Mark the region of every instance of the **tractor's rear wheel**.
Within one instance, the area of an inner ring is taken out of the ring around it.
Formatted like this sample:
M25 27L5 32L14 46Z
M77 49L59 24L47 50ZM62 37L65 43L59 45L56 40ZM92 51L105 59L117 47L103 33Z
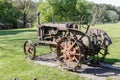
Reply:
M27 40L24 44L24 52L26 56L30 59L34 59L36 54L36 50L35 46L32 42L31 40Z
M60 38L62 39L58 41L57 46L57 55L58 59L61 64L61 66L62 66L68 69L73 70L77 68L77 66L81 66L80 58L81 54L80 56L80 51L79 44L76 42L78 41L69 37L62 37L64 38Z

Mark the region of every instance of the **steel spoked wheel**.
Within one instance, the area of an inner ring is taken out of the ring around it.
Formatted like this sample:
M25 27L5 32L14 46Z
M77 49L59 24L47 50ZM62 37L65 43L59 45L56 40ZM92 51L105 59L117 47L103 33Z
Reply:
M24 44L24 52L27 57L31 59L34 59L36 54L36 49L33 43L31 42L33 41L27 40Z
M59 62L60 60L61 66L68 68L66 69L74 69L79 65L80 67L80 51L79 46L76 40L71 38L65 37L61 39L57 44L57 55Z

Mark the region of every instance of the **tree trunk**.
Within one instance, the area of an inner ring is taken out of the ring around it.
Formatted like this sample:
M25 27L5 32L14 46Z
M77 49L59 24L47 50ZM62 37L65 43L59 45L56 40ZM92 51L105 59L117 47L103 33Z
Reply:
M26 13L24 11L23 20L23 28L25 28L27 23L26 18Z

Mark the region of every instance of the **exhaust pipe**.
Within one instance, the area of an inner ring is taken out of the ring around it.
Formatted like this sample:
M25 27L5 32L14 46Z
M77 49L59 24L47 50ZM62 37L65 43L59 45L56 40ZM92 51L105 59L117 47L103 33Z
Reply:
M38 25L42 25L40 23L40 12L37 13L38 17Z
M38 21L38 31L37 29L38 40L43 39L41 38L42 34L40 21L40 12L37 13Z
M54 13L52 11L52 22L54 25Z

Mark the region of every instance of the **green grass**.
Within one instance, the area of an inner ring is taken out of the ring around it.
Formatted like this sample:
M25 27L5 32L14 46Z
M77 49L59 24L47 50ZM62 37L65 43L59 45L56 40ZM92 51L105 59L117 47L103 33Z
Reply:
M36 64L31 61L26 59L23 50L23 45L25 41L30 39L31 40L34 42L38 41L37 40L37 33L35 28L28 28L26 29L19 29L5 30L1 30L0 33L0 80L11 80L15 77L17 77L21 80L31 80L35 77L39 80L84 80L84 78L82 78L76 75L72 74L65 70L60 70L56 68L53 68ZM111 38L114 44L110 45L109 50L110 54L108 55L107 56L106 62L112 63L119 62L120 62L120 35L119 37L120 31L120 24L106 24L102 25L97 25L92 27L100 28L106 31ZM40 47L37 47L37 53L38 55L42 54L49 53L49 47L42 46L38 46Z
M16 77L20 78L18 79L21 80L32 80L35 76L37 79L38 80L83 80L85 79L81 78L78 76L71 74L67 71L63 70L60 70L56 68L53 68L36 64L31 61L26 59L23 50L23 45L25 41L30 39L31 40L34 42L38 41L37 40L37 36L36 29L34 28L29 28L27 29L21 29L5 30L1 30L0 33L0 80L11 80ZM48 53L50 51L49 47L42 46L38 46L40 47L37 47L37 53L38 55Z

